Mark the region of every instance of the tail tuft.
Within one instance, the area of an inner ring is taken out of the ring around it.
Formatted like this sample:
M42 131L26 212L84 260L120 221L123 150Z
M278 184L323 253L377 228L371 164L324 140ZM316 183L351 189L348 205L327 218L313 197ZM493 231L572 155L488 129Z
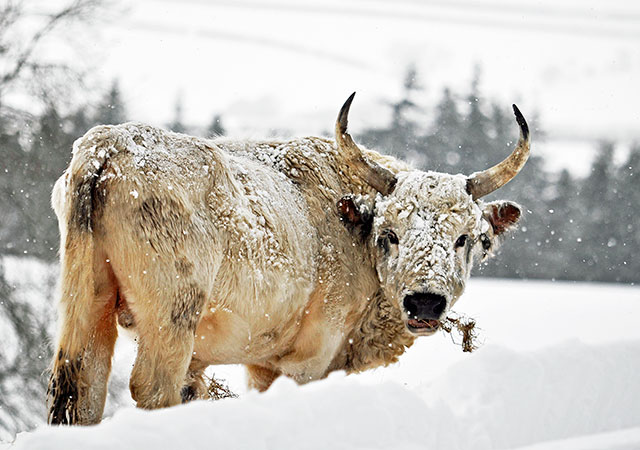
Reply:
M72 361L63 357L62 349L60 350L51 375L47 392L48 404L48 416L47 420L49 424L60 424L69 425L77 423L78 416L77 412L78 400L78 384L82 363L81 357L77 357Z

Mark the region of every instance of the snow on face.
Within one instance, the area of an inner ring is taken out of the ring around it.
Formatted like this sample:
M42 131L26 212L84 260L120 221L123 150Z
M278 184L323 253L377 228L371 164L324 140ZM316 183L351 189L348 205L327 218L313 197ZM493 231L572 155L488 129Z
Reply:
M466 191L466 177L432 172L411 171L398 173L398 181L394 192L386 197L378 196L375 207L372 242L376 247L378 275L386 295L402 305L403 298L408 294L421 293L439 294L446 298L448 310L462 293L473 262L473 245L490 225L482 217L482 211ZM459 240L462 235L468 236Z

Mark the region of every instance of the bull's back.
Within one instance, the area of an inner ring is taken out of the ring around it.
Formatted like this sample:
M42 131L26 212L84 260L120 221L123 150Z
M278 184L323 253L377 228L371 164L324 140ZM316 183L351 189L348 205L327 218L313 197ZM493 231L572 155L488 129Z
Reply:
M246 336L269 332L270 322L281 323L300 312L310 291L314 274L314 241L304 201L292 183L272 168L256 161L229 155L211 142L135 124L93 129L76 144L70 174L88 180L89 198L85 198L88 229L113 270L120 293L136 316L153 300L155 309L170 311L183 295L202 297L202 313L204 318L219 311L233 311L238 321L231 329L232 333ZM66 193L66 202L78 201L74 193ZM266 322L251 319L262 316Z

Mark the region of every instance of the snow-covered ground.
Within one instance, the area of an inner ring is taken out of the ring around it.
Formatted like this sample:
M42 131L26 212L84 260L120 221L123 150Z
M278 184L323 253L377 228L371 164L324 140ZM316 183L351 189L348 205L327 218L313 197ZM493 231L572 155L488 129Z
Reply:
M33 432L19 434L13 444L4 447L19 449L171 449L238 448L269 449L383 448L420 449L635 449L640 448L640 384L636 383L640 367L640 288L592 284L474 279L456 309L478 320L484 345L473 354L465 354L444 334L421 339L393 366L350 377L340 373L300 388L288 379L279 379L265 395L245 391L242 369L227 366L215 372L227 380L241 398L212 402L199 402L150 413L123 406L99 426L87 428L51 428L43 426ZM120 373L130 368L131 345L120 344L115 370Z

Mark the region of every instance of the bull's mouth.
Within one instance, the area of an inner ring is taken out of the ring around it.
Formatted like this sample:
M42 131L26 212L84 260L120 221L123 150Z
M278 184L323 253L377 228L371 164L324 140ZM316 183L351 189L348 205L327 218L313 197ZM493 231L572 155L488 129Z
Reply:
M438 330L440 326L440 321L433 319L409 319L407 322L407 326L410 331L415 334L420 334L422 335L427 334L431 334Z

